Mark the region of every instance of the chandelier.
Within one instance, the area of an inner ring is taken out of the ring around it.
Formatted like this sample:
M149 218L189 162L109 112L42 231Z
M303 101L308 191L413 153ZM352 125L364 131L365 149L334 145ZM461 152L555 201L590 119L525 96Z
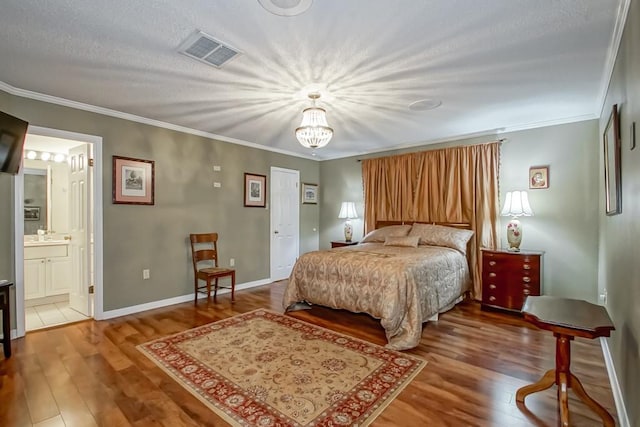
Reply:
M313 106L303 110L303 118L300 126L295 131L296 137L300 143L307 148L321 148L327 145L333 136L333 129L328 124L326 118L326 110L316 106L316 100L320 98L320 93L309 93L308 96L313 102Z

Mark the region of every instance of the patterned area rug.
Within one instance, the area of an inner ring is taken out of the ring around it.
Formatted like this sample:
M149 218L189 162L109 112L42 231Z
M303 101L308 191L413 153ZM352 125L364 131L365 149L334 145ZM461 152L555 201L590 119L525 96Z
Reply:
M183 386L229 423L236 426L301 426L368 425L426 365L425 361L344 335L286 316L260 309L140 345L139 349Z

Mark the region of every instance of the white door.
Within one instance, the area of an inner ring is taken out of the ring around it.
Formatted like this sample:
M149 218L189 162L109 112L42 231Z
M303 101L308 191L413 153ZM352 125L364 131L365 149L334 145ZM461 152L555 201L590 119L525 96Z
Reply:
M299 171L272 167L271 172L271 241L270 250L271 280L275 281L288 278L299 253Z
M91 302L89 297L90 275L89 271L90 259L90 221L89 194L91 187L91 173L89 169L89 162L90 148L89 144L83 144L69 150L69 207L70 245L72 268L72 275L70 297L70 307L86 316L91 316Z

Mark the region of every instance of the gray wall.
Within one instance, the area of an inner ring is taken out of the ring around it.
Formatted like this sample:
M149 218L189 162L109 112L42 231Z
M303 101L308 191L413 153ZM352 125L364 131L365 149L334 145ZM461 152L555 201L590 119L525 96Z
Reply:
M193 293L193 279L188 240L189 232L219 231L221 265L228 265L230 258L235 258L238 284L270 278L269 209L243 207L244 171L270 176L270 166L300 170L301 182L319 182L319 162L223 142L120 119L9 95L3 110L25 119L33 125L94 135L103 136L104 275L104 310L111 310ZM112 155L155 160L155 206L115 205L111 203ZM3 238L0 242L0 277L13 277L13 256L11 244L13 225L11 218L13 178L3 174L0 178L0 199L9 203L0 203L0 224ZM318 205L301 207L301 253L317 248L317 234L319 209ZM151 269L151 280L142 280L143 268ZM223 170L214 173L212 165L220 165ZM222 188L213 188L213 180L221 182Z
M507 140L501 147L500 193L502 200L507 190L527 189L535 216L522 218L523 230L523 248L545 251L543 285L545 294L584 299L595 302L597 298L598 220L598 157L599 153L597 120L581 122L502 134ZM426 150L458 145L475 144L493 140L490 136L419 147L408 150L397 150L376 154L322 162L320 168L322 190L320 222L321 226L320 247L325 248L330 246L330 241L343 239L343 221L337 218L341 201L354 201L361 218L363 209L363 193L361 167L357 159L391 155L411 151ZM529 166L550 165L550 188L533 190L528 189L528 176ZM506 226L510 218L501 218L500 230L502 246L506 247ZM354 239L361 239L363 230L363 222L360 218L354 222Z
M604 132L613 104L617 104L621 114L622 200L622 213L614 216L605 215L604 187L600 179L599 226L600 262L599 267L600 289L608 293L607 308L617 329L609 340L618 378L620 382L631 426L640 426L640 371L640 252L638 248L640 237L640 147L630 150L630 130L632 123L636 123L636 143L640 146L640 44L640 2L632 1L623 36L599 125L601 136ZM601 154L599 176L603 174L603 154Z

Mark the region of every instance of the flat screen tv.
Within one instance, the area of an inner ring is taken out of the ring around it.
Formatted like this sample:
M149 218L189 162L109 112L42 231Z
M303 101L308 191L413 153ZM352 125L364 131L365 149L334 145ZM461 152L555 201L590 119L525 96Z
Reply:
M23 148L28 126L28 122L0 111L0 172L12 174L17 174L21 165Z

